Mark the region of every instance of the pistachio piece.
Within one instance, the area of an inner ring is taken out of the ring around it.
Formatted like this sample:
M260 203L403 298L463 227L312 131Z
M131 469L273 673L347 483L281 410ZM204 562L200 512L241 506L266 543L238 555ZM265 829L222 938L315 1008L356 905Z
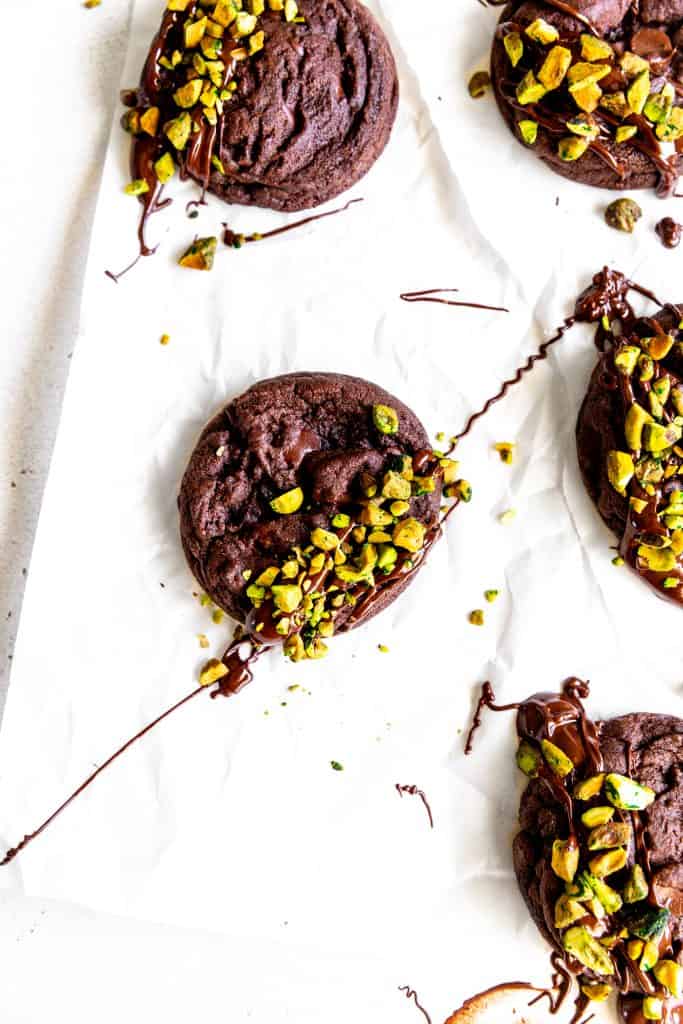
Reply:
M243 11L238 11L230 29L231 35L235 38L243 38L250 35L255 30L257 23L257 19L255 16Z
M596 84L608 75L612 70L609 64L582 62L576 62L569 70L568 74L569 88L572 93L590 84Z
M589 140L573 136L563 138L559 141L557 150L561 160L565 162L574 162L581 158L585 153L590 145Z
M603 772L592 776L576 784L573 791L574 798L580 801L588 801L601 793L605 776Z
M585 33L580 36L581 48L581 54L584 59L589 62L604 60L609 60L614 57L614 52L609 43L592 35Z
M351 522L350 516L346 514L342 513L338 513L333 516L332 521L332 526L338 529L344 529L348 528Z
M659 943L654 941L649 941L644 944L642 955L640 959L640 964L641 970L647 971L652 969L659 960Z
M288 22L294 21L298 13L298 6L295 0L285 0L284 7L285 20Z
M670 113L668 121L657 125L655 130L658 138L663 141L668 142L675 142L683 137L683 108L679 107L673 107Z
M608 851L598 855L590 860L589 867L591 874L597 878L601 879L610 875L622 869L627 863L627 851L621 848Z
M255 607L260 607L266 595L266 590L263 586L253 583L248 586L246 590L246 594L248 598Z
M554 840L552 847L551 864L552 869L556 876L567 882L572 882L578 869L579 861L579 847L575 838L571 836L566 840Z
M572 55L570 50L562 46L554 46L549 52L538 74L538 79L547 91L555 90L561 85L569 69L572 61Z
M553 772L560 777L563 778L570 774L574 768L574 764L566 754L557 746L547 739L541 740L541 749L545 760Z
M588 810L581 815L581 822L588 828L595 828L596 826L603 825L611 821L614 815L615 809L611 807L596 806Z
M651 571L664 573L673 571L677 565L677 558L675 552L670 548L659 548L647 545L639 545L637 550L638 558L644 563L646 568Z
M599 106L602 95L602 91L599 85L593 82L584 83L582 82L570 87L570 90L575 103L579 109L587 113L592 114Z
M355 569L346 565L342 564L335 567L334 572L337 579L344 583L351 584L364 583L371 583L373 579L372 572L365 569Z
M473 493L471 485L467 480L462 479L457 481L444 491L447 497L456 497L463 502L468 503L472 500L472 495Z
M653 453L659 453L664 451L680 441L683 434L683 428L674 422L668 424L652 423L645 423L643 430L642 440L644 448Z
M573 900L566 893L561 895L555 903L554 912L554 924L556 929L563 930L586 915L586 908L580 903Z
M237 15L237 6L230 2L224 2L224 0L219 0L214 9L212 16L214 21L224 28L229 27L235 19Z
M538 767L541 761L541 755L537 748L525 740L521 740L518 747L516 755L516 762L517 766L523 773L529 777L535 777L538 773Z
M396 563L398 555L396 548L388 544L384 544L379 546L377 562L377 568L386 573L391 572Z
M483 609L477 609L469 613L468 619L469 623L476 626L483 626L485 622L485 617Z
M620 65L622 69L627 76L632 78L645 71L649 71L649 62L631 51L626 51L622 56L620 60Z
M611 976L614 972L613 962L607 951L591 934L585 926L574 926L565 933L562 940L565 951L589 969L602 976Z
M592 141L599 135L599 130L598 126L592 117L586 114L580 114L574 116L567 121L567 128L574 134Z
M636 864L632 868L627 881L624 887L623 894L625 903L633 903L638 902L646 898L649 891L647 882L644 871L640 865Z
M135 135L139 134L141 129L140 122L140 115L138 110L128 110L121 116L121 126L123 130L130 134Z
M335 533L319 528L315 528L311 534L311 541L314 546L324 551L332 551L336 549L339 543L339 538Z
M557 29L542 18L538 17L525 29L526 34L533 40L543 45L548 45L555 42L559 39L559 33Z
M612 991L612 987L605 983L585 983L580 986L582 994L591 1001L600 1003L606 1001L609 997Z
M412 552L418 552L423 548L426 531L426 527L416 519L412 518L408 518L395 525L393 532L393 542L396 547L402 548Z
M647 382L653 379L655 368L653 359L647 354L643 353L639 358L638 362L639 370L640 370L639 377L642 382Z
M360 522L366 525L378 527L390 526L393 522L393 517L371 501L364 508L359 516Z
M671 390L671 380L667 377L661 377L653 382L652 389L662 404L665 405L669 399Z
M302 506L304 499L303 491L299 486L271 500L270 505L271 509L275 512L282 515L287 515L297 512Z
M140 117L140 129L151 136L155 136L157 132L160 115L160 109L154 106L147 109Z
M271 566L266 569L259 575L255 581L255 584L268 588L273 584L279 573L279 568L276 566Z
M600 107L606 110L619 119L625 119L630 113L628 102L624 93L620 91L603 95L599 102Z
M642 449L643 430L644 426L653 422L652 416L637 403L633 403L629 408L625 420L625 436L628 446L633 452Z
M675 92L673 86L669 83L663 87L659 93L650 95L647 100L643 109L644 116L654 124L667 123L672 109L675 96Z
M165 124L163 130L165 134L176 150L180 151L184 149L189 139L192 127L192 120L190 116L187 112L183 112L177 118L173 119Z
M191 0L168 0L167 5L167 9L173 11L185 11L190 4Z
M629 505L632 510L638 515L642 514L647 507L648 503L646 500L636 498L632 496L629 499Z
M208 19L205 16L195 22L189 21L184 24L184 43L186 49L191 49L198 46L205 33Z
M580 902L588 902L594 898L594 894L588 882L588 872L582 870L573 882L565 885L565 891L571 898Z
M434 492L436 488L435 478L431 476L414 476L412 484L412 492L415 496L419 496Z
M521 36L516 32L508 32L503 39L503 44L508 57L513 67L516 67L523 55L524 51L524 45Z
M527 105L537 103L542 99L546 92L545 88L536 78L533 71L528 71L516 88L516 96L519 103L524 106Z
M643 910L633 914L628 918L627 925L630 934L648 941L660 939L666 930L671 914L668 908L656 908L648 907Z
M658 982L668 990L669 994L677 998L683 997L683 967L673 960L660 960L653 968L654 975Z
M195 78L180 87L173 94L176 105L187 110L197 103L202 92L203 82L201 78Z
M622 908L622 898L618 893L600 878L590 873L586 877L587 882L602 906L609 915L615 913Z
M650 93L651 82L649 68L639 72L634 79L627 90L626 94L630 109L635 114L641 114Z
M608 205L605 211L605 220L608 225L613 228L628 233L632 233L637 222L642 216L642 210L638 204L633 200L629 198L618 198Z
M606 458L607 472L608 478L611 485L619 494L625 495L628 485L633 477L635 470L635 466L632 456L628 453L617 451L609 451Z
M484 96L491 84L491 79L489 73L485 71L478 71L471 76L468 83L468 90L471 97L476 99Z
M619 822L607 822L592 829L587 839L587 846L589 851L609 849L628 845L631 839L632 831L630 824ZM603 810L610 810L610 807Z
M650 806L655 798L655 793L651 788L643 786L626 776L616 773L609 773L605 779L605 794L609 802L614 806L623 810L642 810Z
M637 939L628 941L626 948L628 957L635 962L641 957L645 944L643 940Z
M507 465L511 465L514 460L514 453L516 448L516 444L512 442L499 442L493 445L495 451L497 451L502 462Z
M149 192L149 184L143 179L136 179L128 183L124 188L124 192L128 195L135 196L139 196Z
M381 404L377 404L372 406L372 415L374 426L381 434L390 435L396 434L399 429L399 418L397 413L392 407Z
M392 517L400 518L408 512L410 508L410 503L405 500L396 500L391 503L389 507Z
M672 335L668 334L657 334L656 336L641 339L641 344L647 354L655 361L660 361L670 354L674 344L674 339Z
M228 670L224 663L216 659L210 659L204 666L200 672L199 679L200 685L204 687L209 686L213 684L228 674Z
M642 1011L643 1017L647 1020L661 1020L663 1016L664 1006L663 999L651 996L646 996L642 1002Z
M265 42L265 31L259 31L253 33L249 38L249 54L252 56L263 49Z
M302 588L295 584L279 584L272 587L273 602L278 610L287 613L291 613L298 609L302 602L303 598Z
M638 133L638 127L635 125L624 125L617 127L615 134L615 140L618 145L622 144L628 141Z
M439 461L439 465L441 472L442 482L447 485L456 482L459 467L459 463L455 460L448 458L441 458Z
M489 589L484 591L485 600L489 603L494 603L497 599L499 595L499 591L495 589Z
M619 372L626 376L631 376L635 370L641 351L639 347L627 345L619 348L616 352L614 358L614 363Z
M166 153L154 163L154 168L158 181L162 184L167 183L175 175L175 164L172 157L169 153Z

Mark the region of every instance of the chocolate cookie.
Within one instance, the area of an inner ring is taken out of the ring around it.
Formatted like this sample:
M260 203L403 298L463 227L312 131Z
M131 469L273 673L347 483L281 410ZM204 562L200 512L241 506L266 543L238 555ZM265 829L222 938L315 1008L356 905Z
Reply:
M502 12L492 48L492 79L498 107L515 136L556 172L574 181L609 189L656 188L661 197L672 194L683 165L683 106L678 103L683 82L683 0L571 0L511 0Z
M572 679L560 694L537 694L518 706L517 723L520 740L517 764L531 778L520 800L520 830L513 843L514 866L522 895L538 928L578 976L587 999L603 999L611 988L620 992L624 1019L635 1022L653 1018L655 1009L665 1018L683 996L683 790L683 721L677 717L642 713L594 723L587 717L580 699L587 694L587 687Z
M394 122L398 99L397 69L389 45L377 22L359 0L270 0L264 11L264 0L236 0L200 5L197 0L170 0L159 33L153 42L137 93L124 97L135 106L125 117L125 124L135 134L132 161L134 182L142 183L140 196L146 213L156 209L160 189L178 167L182 176L192 178L225 201L291 211L317 206L353 186L370 168L385 148Z
M579 463L584 483L604 522L618 536L620 556L662 596L683 604L683 376L681 310L670 305L651 318L625 320L622 335L611 340L594 369L578 419L576 436Z
M205 428L187 467L179 495L181 537L188 562L198 581L215 603L234 617L253 626L252 613L274 599L276 626L281 612L278 587L298 585L305 595L312 582L324 604L322 614L331 625L321 635L350 629L378 613L397 598L421 564L424 553L438 533L442 480L449 481L447 460L436 463L424 428L411 410L378 386L355 377L322 373L294 373L259 382L226 406ZM329 574L323 590L317 586L324 570Z

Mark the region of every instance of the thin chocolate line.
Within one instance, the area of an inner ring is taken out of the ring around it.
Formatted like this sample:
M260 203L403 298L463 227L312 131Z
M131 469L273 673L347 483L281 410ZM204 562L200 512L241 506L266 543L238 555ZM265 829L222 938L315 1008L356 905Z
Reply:
M400 300L410 303L421 302L429 302L451 306L509 313L509 308L476 303L449 300L441 298L433 297L441 293L456 293L460 290L456 288L434 288L417 291L400 293Z
M430 828L434 829L434 821L431 808L424 791L420 789L414 784L409 785L395 784L395 788L401 798L405 794L419 797L425 807L429 820Z
M418 1010L422 1013L427 1024L432 1024L431 1018L426 1009L422 1006L418 1000L417 993L407 985L399 986L399 991L405 994L406 999L413 1001Z

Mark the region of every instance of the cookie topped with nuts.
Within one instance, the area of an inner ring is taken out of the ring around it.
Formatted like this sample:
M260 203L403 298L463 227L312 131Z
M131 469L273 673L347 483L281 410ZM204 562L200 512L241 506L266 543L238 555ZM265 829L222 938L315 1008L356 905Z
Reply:
M603 351L594 370L578 419L577 442L579 463L586 488L606 524L619 538L619 556L660 595L683 605L683 307L670 304L652 317L632 318L628 315L613 325L607 317L599 329Z
M683 4L680 0L570 0L511 0L503 9L494 40L492 54L492 80L499 109L515 136L556 172L575 181L610 189L655 188L662 197L673 194L683 163Z
M427 434L412 410L374 383L341 374L295 373L262 381L228 404L204 429L184 475L179 498L181 535L187 559L197 580L215 603L245 625L256 643L283 642L285 653L296 660L324 655L326 637L355 627L391 604L413 579L440 530L439 520L442 497L469 498L469 485L457 478L458 463L429 447Z
M394 122L398 99L398 81L394 58L381 28L360 0L234 0L167 0L167 9L147 58L138 90L123 95L130 107L123 124L133 135L131 192L140 196L146 214L156 210L161 189L176 173L192 179L227 202L291 211L317 206L353 186L370 168L385 148Z
M518 766L530 779L520 801L520 831L514 841L514 866L522 894L538 928L577 976L585 1001L601 1001L618 992L620 1015L629 1024L641 1024L645 1020L677 1020L683 994L683 721L675 717L642 713L594 723L587 716L581 700L588 693L585 684L570 679L560 694L536 694L517 707Z

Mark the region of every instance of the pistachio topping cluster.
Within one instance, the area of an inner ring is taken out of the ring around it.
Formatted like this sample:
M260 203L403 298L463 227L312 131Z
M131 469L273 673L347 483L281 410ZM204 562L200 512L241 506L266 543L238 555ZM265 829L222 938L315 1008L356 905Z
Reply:
M683 350L683 324L668 334L656 320L640 322L646 324L649 336L642 337L637 331L619 339L612 356L624 410L623 433L624 447L606 452L606 472L611 488L628 501L628 519L620 554L656 587L671 596L680 596L683 581L683 381L666 366L679 358Z
M630 991L635 987L642 998L641 1013L646 1020L660 1020L683 994L683 969L672 956L669 908L658 904L649 876L648 850L642 839L642 813L654 803L656 792L627 775L612 772L584 773L559 746L545 738L538 743L525 738L520 741L516 757L518 768L530 778L541 778L562 801L568 820L568 835L554 840L550 852L552 872L563 886L554 906L554 925L558 943L578 976L582 993L591 1001L604 1002L613 990Z
M352 621L379 590L417 569L439 532L438 523L430 527L410 514L413 500L441 489L444 496L452 501L471 501L472 490L468 482L458 478L459 463L439 451L424 451L411 458L407 455L389 455L379 476L364 471L358 476L357 496L346 510L336 512L326 524L312 528L307 545L293 547L285 558L273 563L254 577L251 570L245 570L246 596L253 609L247 626L256 643L282 642L284 654L293 661L322 658L327 652L326 640L334 634L337 620ZM309 510L304 490L298 486L272 499L270 505L275 516L288 516ZM372 408L373 424L380 434L390 435L399 432L399 417L395 409L379 403Z
M622 41L609 42L592 34L588 30L563 37L555 26L539 17L526 26L510 21L500 26L499 33L508 61L510 98L523 116L517 119L519 134L526 145L535 146L540 126L548 130L555 141L557 155L564 162L578 161L592 146L617 173L619 166L611 151L630 141L654 158L660 157L661 143L675 143L683 137L683 107L676 104L676 88L663 74L661 53L647 54L645 48L639 46L635 32L630 40L631 49ZM671 59L672 45L665 33L661 33ZM646 55L633 52L635 48L643 49Z
M160 147L151 164L155 181L162 186L173 177L182 155L206 126L215 127L226 105L232 100L237 87L232 77L236 63L249 59L264 48L267 33L261 26L261 18L266 10L279 12L287 22L303 23L296 0L167 0L167 22L159 36L159 45L151 78L155 87L147 90L151 103L130 109L123 117L122 126L133 135L156 140ZM128 194L143 196L155 187L146 175L132 181L125 189ZM213 155L206 169L206 177L212 167L223 173L220 159Z

